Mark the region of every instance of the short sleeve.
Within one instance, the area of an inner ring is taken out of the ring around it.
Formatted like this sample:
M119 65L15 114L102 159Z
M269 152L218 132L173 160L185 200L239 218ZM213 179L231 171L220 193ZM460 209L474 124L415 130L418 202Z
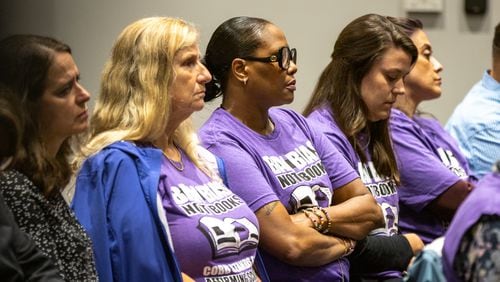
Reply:
M223 159L225 164L228 183L229 188L236 194L245 201L250 208L255 212L268 203L279 200L266 176L250 154L242 148L236 144L228 141L225 141L212 144L206 148L215 155Z
M401 176L401 185L398 191L400 198L400 202L418 212L419 212L456 182L461 179L447 168L441 161L431 143L425 137L423 132L418 132L413 124L411 120L398 119L391 121L391 130L395 152Z
M315 127L311 125L311 131L314 145L329 176L334 190L343 186L353 181L359 177L357 173L345 157L337 148L334 142L330 140L320 131Z

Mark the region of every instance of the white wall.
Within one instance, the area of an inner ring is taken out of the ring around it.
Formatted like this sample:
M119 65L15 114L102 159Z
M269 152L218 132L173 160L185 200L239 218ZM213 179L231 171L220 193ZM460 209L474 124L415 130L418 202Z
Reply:
M81 73L83 85L94 95L98 94L100 73L116 36L129 23L140 18L150 16L171 16L183 18L196 24L202 32L200 47L203 53L212 31L223 21L233 16L244 15L266 18L281 27L287 36L290 45L298 49L298 59L297 88L295 102L288 107L301 111L307 101L320 73L328 61L336 37L342 28L354 18L367 13L376 13L395 16L406 16L401 0L312 0L308 1L290 0L255 0L251 1L233 0L211 0L207 1L185 0L180 1L166 0L144 0L140 1L124 0L3 0L0 6L0 37L14 33L32 33L53 36L67 43L72 47L74 56ZM437 100L424 103L423 109L432 113L442 122L446 121L456 105L472 85L479 80L484 70L490 66L490 47L494 27L500 20L500 1L489 1L489 9L485 16L466 16L463 7L465 0L444 0L444 13L436 14L410 14L422 20L435 51L436 56L444 66L443 79L443 96ZM199 126L220 102L216 101L195 116L195 123Z

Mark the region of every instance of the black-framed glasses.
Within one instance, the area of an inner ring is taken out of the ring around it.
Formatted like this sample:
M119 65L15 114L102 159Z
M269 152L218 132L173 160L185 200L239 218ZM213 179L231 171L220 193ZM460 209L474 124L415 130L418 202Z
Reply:
M251 61L267 62L278 62L280 68L287 71L290 65L290 61L293 61L295 65L296 63L297 57L297 53L296 48L283 47L279 49L277 53L272 55L268 57L261 58L257 57L249 56L242 58L243 59Z

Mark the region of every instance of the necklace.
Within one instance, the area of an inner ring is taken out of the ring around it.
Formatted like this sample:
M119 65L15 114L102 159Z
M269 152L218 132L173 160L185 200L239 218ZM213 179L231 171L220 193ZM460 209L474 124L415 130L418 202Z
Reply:
M182 160L182 155L179 149L175 146L177 152L179 156L179 162L177 162L173 160L172 161L162 149L162 152L163 154L166 158L171 164L173 167L179 171L183 171L184 169L184 164Z

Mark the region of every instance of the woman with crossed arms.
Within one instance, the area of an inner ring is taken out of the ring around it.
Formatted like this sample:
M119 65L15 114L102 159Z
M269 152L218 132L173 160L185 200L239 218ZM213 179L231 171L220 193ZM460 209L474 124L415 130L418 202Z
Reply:
M364 238L369 231L382 225L383 220L381 211L354 171L336 149L320 134L311 128L304 117L290 110L273 108L293 102L296 85L296 50L290 47L282 30L271 22L260 18L236 17L223 22L213 33L206 50L205 60L207 67L214 77L214 81L207 85L206 99L211 100L219 95L223 96L222 104L201 128L200 136L207 149L225 160L229 187L247 203L257 216L261 230L260 245L267 270L272 281L332 281L349 280L349 264L345 256L351 252L355 240Z

